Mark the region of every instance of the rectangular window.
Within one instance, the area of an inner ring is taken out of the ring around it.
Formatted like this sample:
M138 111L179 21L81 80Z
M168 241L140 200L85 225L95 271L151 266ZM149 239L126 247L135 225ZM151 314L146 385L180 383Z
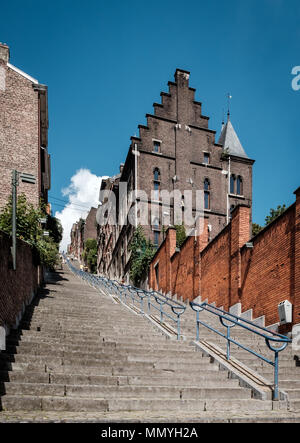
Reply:
M208 191L204 191L204 209L210 209L210 192Z
M155 141L152 143L154 144L153 148L154 152L159 153L161 152L160 147L161 146L160 143L161 142Z
M154 200L157 201L159 200L159 186L160 186L158 182L154 182Z
M210 154L208 153L204 153L204 163L206 164L210 164Z
M158 247L159 243L159 238L160 232L158 231L154 231L154 246Z

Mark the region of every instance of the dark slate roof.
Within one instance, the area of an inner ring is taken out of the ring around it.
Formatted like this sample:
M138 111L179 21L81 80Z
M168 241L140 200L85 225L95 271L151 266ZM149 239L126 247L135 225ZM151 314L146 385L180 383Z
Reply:
M230 120L228 119L227 123L223 126L220 137L218 143L219 144L223 145L223 148L228 154L236 156L245 158L249 158L244 150L242 145L236 133Z

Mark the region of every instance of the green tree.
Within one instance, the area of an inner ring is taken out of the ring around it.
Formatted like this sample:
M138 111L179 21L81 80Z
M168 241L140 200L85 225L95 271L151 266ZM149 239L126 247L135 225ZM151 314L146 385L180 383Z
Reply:
M85 243L85 247L83 253L83 259L85 263L88 267L91 273L95 273L97 269L97 240L93 239L87 239Z
M49 237L45 237L39 219L47 217L43 210L43 206L41 203L40 207L36 208L31 204L27 202L25 194L19 194L17 201L17 205L16 216L17 220L16 227L16 233L17 237L31 245L38 253L39 259L42 264L50 269L54 269L59 257L58 246L59 236L57 232L52 238L52 232L49 232ZM12 231L12 198L10 198L8 202L0 214L0 229L10 235ZM57 223L57 229L59 232L59 226Z
M32 245L36 244L37 239L42 233L41 228L39 225L39 220L43 215L42 211L39 208L37 209L31 204L27 202L25 194L21 194L18 198L17 202L16 217L17 218L16 233L17 237L27 242ZM0 215L0 229L6 233L11 234L12 230L12 199L11 196L8 202L2 211Z
M46 225L45 227L46 231L48 231L50 236L56 244L60 244L60 243L62 239L63 229L60 221L56 218L48 214L47 219Z
M146 277L147 276L150 264L153 257L155 255L156 249L149 239L148 241L145 237L142 226L138 226L135 231L129 248L131 250L130 273L130 277L132 281L135 286L139 286Z
M256 223L253 223L252 226L252 235L254 236L258 234L263 228L263 227Z
M274 220L284 212L285 212L286 208L286 206L284 203L282 206L280 205L277 206L277 209L275 209L271 208L269 213L270 214L265 217L265 225L263 226L258 225L260 224L254 223L252 225L252 235L254 236L258 234L262 229L267 226Z
M267 226L269 224L279 216L286 210L286 206L285 204L283 206L279 205L278 204L277 209L270 208L270 213L265 219L265 226Z

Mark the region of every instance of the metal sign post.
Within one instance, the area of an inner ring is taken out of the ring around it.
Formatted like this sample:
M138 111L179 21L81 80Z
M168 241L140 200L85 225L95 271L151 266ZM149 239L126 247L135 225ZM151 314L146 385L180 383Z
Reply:
M14 169L12 172L12 246L11 250L12 252L13 266L13 270L16 270L16 220L17 200L17 196L18 176L18 172Z
M17 210L17 187L19 183L19 176L23 182L34 184L36 183L36 179L34 175L25 173L21 173L14 169L12 172L12 245L11 249L13 264L13 270L16 270L16 244Z

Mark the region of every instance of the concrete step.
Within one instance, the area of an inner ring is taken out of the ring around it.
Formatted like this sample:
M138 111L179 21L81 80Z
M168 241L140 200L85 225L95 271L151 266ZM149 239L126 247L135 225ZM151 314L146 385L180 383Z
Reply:
M217 400L213 399L205 400L185 400L163 399L159 400L133 399L112 399L108 400L102 399L96 399L57 397L16 396L12 395L7 395L2 398L2 406L4 411L26 411L30 410L57 411L96 411L94 412L107 411L114 412L121 411L157 411L161 410L176 411L215 411L242 411L246 412L261 411L272 411L272 402L249 399L223 400Z
M181 399L185 400L192 399L243 399L251 398L251 391L248 389L243 389L239 387L220 387L216 388L198 387L166 386L161 385L157 386L136 386L132 385L126 386L115 386L83 385L79 386L75 385L53 384L13 383L5 383L4 387L6 395L15 395L54 396L82 398L105 398L114 399L119 398L134 399L138 398L155 400L168 398L169 399Z
M165 350L163 353L153 349L148 351L133 349L133 350L113 348L107 350L103 349L95 348L92 352L79 350L70 350L66 349L60 349L54 350L56 357L65 358L90 359L92 357L96 359L109 359L113 358L120 359L137 360L142 359L143 361L147 361L147 359L153 359L157 361L169 359L169 360L184 361L187 359L194 361L199 361L202 357L195 352L191 351L175 351ZM3 360L5 355L24 356L31 357L40 356L44 356L46 357L52 355L52 348L37 348L39 349L31 348L18 348L14 354L7 354L3 353ZM14 361L12 357L8 357L9 361Z
M47 352L66 351L71 352L75 351L79 352L96 353L120 353L125 352L130 354L134 352L140 353L143 352L147 355L152 352L156 352L161 355L165 355L167 353L178 354L182 352L185 353L196 353L195 347L186 345L185 344L179 345L175 342L171 341L158 345L149 343L142 346L137 346L133 344L129 345L124 344L121 346L115 342L106 342L101 341L88 345L83 341L74 344L72 341L65 341L61 342L58 340L50 343L27 340L20 340L17 345L7 345L7 353L20 353L27 352L42 353Z
M196 365L190 368L187 367L166 365L160 365L160 367L156 367L152 364L146 363L126 363L126 366L108 365L95 366L70 364L58 365L46 363L11 363L2 364L1 371L7 371L42 372L53 372L59 374L75 374L98 375L153 375L155 374L160 375L164 374L175 375L175 373L180 374L183 369L192 377L196 375L201 371L205 371L208 377L211 372L218 371L218 366L210 364Z
M199 387L204 386L209 388L228 387L238 387L238 380L224 380L216 370L204 376L200 376L196 373L191 380L191 378L184 377L180 374L164 374L148 376L143 374L139 375L126 376L91 376L83 374L64 374L50 373L50 379L51 383L79 385L85 385L124 386L128 385L137 386L170 386L179 385L183 387Z
M290 411L298 411L296 412L300 411L300 399L296 400L292 400L290 403Z
M54 342L58 340L63 341L67 340L75 342L81 342L118 341L119 343L132 344L145 344L145 342L152 344L166 344L167 338L160 335L154 335L149 338L149 332L139 332L135 331L135 336L134 333L130 335L119 333L114 334L111 330L109 333L102 335L99 333L88 334L83 331L79 334L66 331L47 332L31 331L23 330L21 336L15 337L16 339L36 340L39 341L41 340L51 342L54 338ZM15 336L11 336L12 340Z
M69 365L98 366L108 366L121 365L126 366L129 364L146 365L146 367L155 365L155 367L163 367L168 366L176 368L189 366L189 368L206 366L210 364L210 359L207 357L202 357L195 353L192 358L191 355L188 360L183 356L179 358L175 356L151 356L141 355L139 356L129 355L125 353L122 355L117 354L113 355L99 354L88 355L82 356L82 354L71 353L67 353L62 356L45 355L21 354L8 354L2 353L0 356L0 366L9 363L27 363L46 364L54 366Z
M288 395L290 400L299 400L300 403L300 389L284 389L284 390ZM281 387L282 389L282 386Z
M300 381L299 379L297 380L282 380L281 383L281 388L285 390L288 389L300 389Z

